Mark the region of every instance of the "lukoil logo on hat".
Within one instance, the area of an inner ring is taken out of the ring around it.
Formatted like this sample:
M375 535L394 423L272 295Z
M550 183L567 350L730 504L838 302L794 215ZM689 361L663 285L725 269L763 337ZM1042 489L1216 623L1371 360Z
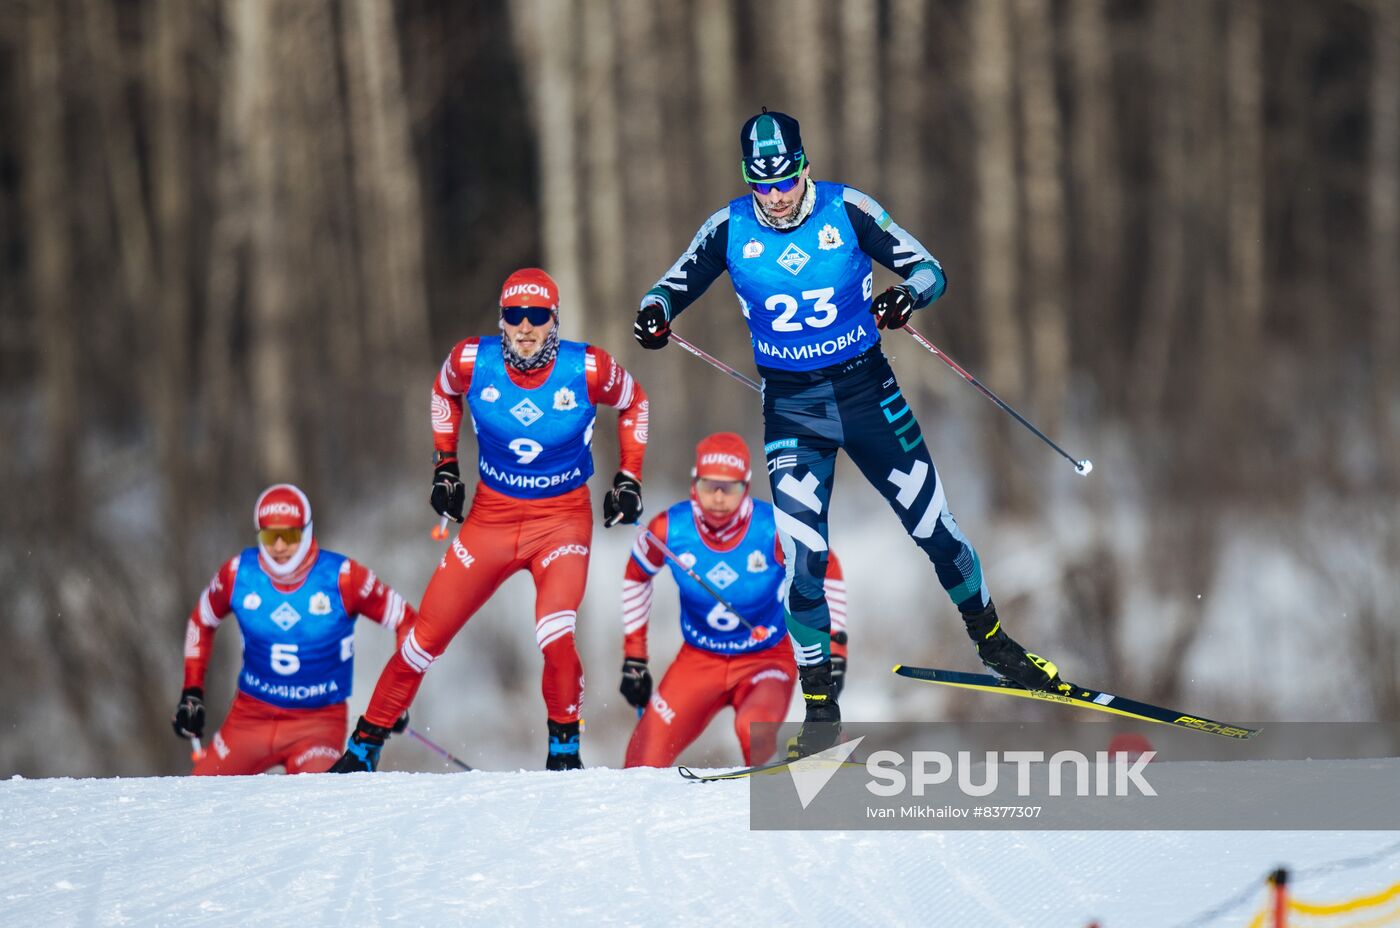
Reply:
M693 474L696 478L706 478L719 480L748 482L751 478L750 459L747 447L741 436L731 432L713 433L700 441L696 449L696 462Z
M512 273L504 282L499 301L500 307L544 307L554 310L558 309L559 300L557 284L549 274L540 268L523 268Z

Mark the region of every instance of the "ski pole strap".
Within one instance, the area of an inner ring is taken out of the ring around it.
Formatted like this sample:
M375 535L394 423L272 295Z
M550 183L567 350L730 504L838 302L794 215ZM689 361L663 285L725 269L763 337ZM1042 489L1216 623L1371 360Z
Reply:
M409 735L418 740L429 748L465 771L472 771L473 768L410 726L407 730Z
M925 337L911 324L906 323L903 328L917 343L941 360L991 401L1039 438L1050 447L1073 464L1077 473L1082 476L1086 476L1092 471L1093 465L1089 459L1076 459L1050 439L1014 409L1002 400L986 387L975 377L950 358Z
M664 556L696 582L742 624L749 629L754 639L763 640L768 636L768 629L755 626L738 613L728 601L696 572L684 563L649 529L643 529L643 535L658 547Z
M678 334L672 331L670 338L687 351L744 385L757 392L762 393L760 385L750 378L692 344Z

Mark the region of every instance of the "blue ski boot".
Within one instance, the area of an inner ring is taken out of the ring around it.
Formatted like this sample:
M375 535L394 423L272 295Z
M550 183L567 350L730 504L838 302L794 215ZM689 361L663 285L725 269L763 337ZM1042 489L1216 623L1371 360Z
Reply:
M548 720L549 741L546 770L570 770L583 768L580 755L580 725L578 721L563 723Z
M373 772L377 770L381 750L390 733L391 729L374 725L361 716L358 721L356 729L350 738L345 752L328 771L334 773Z

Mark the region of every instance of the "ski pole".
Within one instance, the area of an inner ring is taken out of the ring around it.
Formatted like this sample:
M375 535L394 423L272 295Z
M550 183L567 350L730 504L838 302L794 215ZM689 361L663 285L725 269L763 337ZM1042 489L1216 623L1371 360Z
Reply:
M409 727L407 731L409 735L417 739L429 748L465 771L472 771L473 768L419 732L415 728Z
M191 760L197 763L206 755L199 737L192 737L191 740L192 749L191 754Z
M762 390L759 384L750 378L692 344L673 331L670 337L685 350L697 357L751 389L761 394Z
M733 616L750 631L752 639L760 641L765 640L771 631L765 626L755 626L741 616L723 596L711 586L691 568L686 565L653 533L648 529L643 529L643 534L655 543L664 556L683 571L703 588Z
M439 524L432 529L430 533L433 540L445 540L448 536L448 528L447 530L448 517L444 514L440 520Z
M910 324L906 323L903 328L917 343L951 367L959 375L1054 450L1071 462L1080 476L1087 476L1093 469L1092 462L1088 459L1077 460L1065 451L1010 406L999 398L972 375L949 357L919 332Z

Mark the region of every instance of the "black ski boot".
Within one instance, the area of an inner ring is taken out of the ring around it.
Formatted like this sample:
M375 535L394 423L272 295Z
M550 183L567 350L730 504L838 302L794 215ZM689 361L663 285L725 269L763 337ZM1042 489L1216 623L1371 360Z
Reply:
M989 601L987 607L978 613L963 614L969 636L975 642L979 658L995 674L1026 689L1056 693L1069 692L1073 687L1061 679L1054 663L1037 655L1028 652L1001 629L995 605Z
M563 723L548 720L549 741L546 770L566 770L583 769L580 754L580 725L578 721Z
M385 742L391 733L391 729L374 725L361 716L350 739L345 752L327 772L335 773L376 772L380 755Z
M787 756L789 760L807 756L826 750L839 742L841 734L841 719L837 696L837 689L833 682L831 665L829 661L817 665L801 666L799 670L806 714L805 719L795 738L789 742Z

